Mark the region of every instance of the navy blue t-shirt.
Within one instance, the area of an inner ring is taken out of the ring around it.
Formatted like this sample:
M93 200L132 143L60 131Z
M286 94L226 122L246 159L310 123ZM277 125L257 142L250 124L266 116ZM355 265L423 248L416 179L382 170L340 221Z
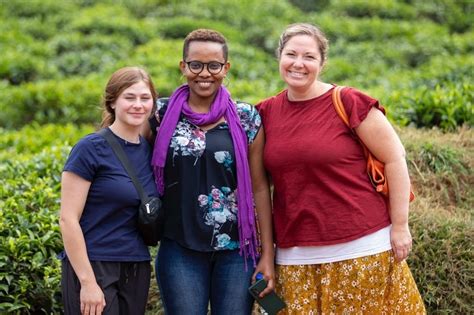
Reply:
M150 260L148 248L144 243L137 229L137 218L140 199L137 191L126 171L105 139L101 136L94 133L83 138L72 149L63 171L73 172L91 183L84 209L80 219L80 223L85 239L88 256L90 261L145 261ZM150 165L151 155L151 147L144 138L140 138L140 144L130 143L116 136L127 156L146 192L150 196L158 196Z

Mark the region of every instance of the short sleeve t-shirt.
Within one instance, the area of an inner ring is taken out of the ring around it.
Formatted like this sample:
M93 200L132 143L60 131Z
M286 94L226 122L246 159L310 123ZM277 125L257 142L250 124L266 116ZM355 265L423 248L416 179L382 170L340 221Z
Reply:
M238 232L237 177L234 149L228 125L224 122L209 130L203 130L189 122L185 117L181 115L169 145L164 173L165 187L163 198L166 219L164 231L164 236L174 240L183 246L195 250L205 252L220 250L230 250L239 248L239 236ZM252 143L261 125L260 116L253 106L237 101L236 106L241 124L247 135L248 143ZM168 98L158 99L157 112L162 120L168 104ZM156 119L151 119L151 124L157 126Z
M85 239L88 257L92 261L145 261L150 260L149 252L137 229L137 218L140 199L137 191L128 174L106 140L101 136L94 133L83 138L74 146L65 164L64 171L73 172L91 183L88 195L80 221L80 225ZM151 156L151 147L144 138L140 138L140 143L138 144L128 142L116 136L144 188L145 192L149 196L158 196L150 164Z
M366 159L361 146L351 129L346 126L335 110L332 100L332 88L325 93L312 99L293 102L289 100L285 91L257 105L262 118L265 134L264 164L271 176L274 184L273 203L275 238L278 247L314 246L338 244L354 240L379 230L389 225L390 221L385 198L375 191L369 180L366 170ZM341 96L350 121L351 128L356 128L366 117L371 108L382 109L377 100L353 88L344 88Z

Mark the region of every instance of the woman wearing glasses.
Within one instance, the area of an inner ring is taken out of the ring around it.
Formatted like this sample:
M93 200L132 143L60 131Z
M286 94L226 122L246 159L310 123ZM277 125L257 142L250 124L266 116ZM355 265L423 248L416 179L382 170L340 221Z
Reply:
M233 101L222 83L230 67L226 40L218 31L199 29L190 33L184 40L183 59L180 63L180 70L188 82L175 90L171 97L158 99L156 117L150 120L151 130L157 131L152 161L158 188L162 196L166 217L164 232L156 262L157 278L166 314L207 314L209 302L213 314L251 314L252 299L247 290L257 272L262 272L268 283L264 294L273 289L273 246L269 192L260 152L254 151L255 143L263 143L260 116L250 104ZM258 236L254 210L255 206L259 219L259 232ZM261 255L258 261L258 239L261 239Z

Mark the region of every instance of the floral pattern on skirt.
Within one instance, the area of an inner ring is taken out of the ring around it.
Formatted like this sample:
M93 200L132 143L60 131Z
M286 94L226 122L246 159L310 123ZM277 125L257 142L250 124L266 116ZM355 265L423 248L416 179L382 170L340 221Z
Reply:
M426 314L424 304L406 261L396 262L391 250L379 254L331 263L307 265L276 265L276 292L285 300L287 307L283 310L279 314L414 314Z

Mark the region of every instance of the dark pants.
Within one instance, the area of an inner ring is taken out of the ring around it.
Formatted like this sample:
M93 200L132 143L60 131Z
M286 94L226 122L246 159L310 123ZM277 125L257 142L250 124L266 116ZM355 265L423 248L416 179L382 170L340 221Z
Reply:
M139 262L109 262L93 261L91 264L98 284L101 288L105 296L106 304L103 314L123 315L134 314L144 314L147 302L150 282L150 273L151 267L149 261ZM64 311L66 315L71 315L80 314L80 283L69 261L66 257L62 262L62 277L61 282L63 299Z
M208 315L208 306L210 301L212 315L250 315L253 299L247 289L251 284L251 277L254 271L252 259L247 260L247 271L244 260L239 254L239 250L225 250L213 252L198 252L183 247L171 240L165 238L161 241L156 263L156 272L162 299L166 314L173 315Z

